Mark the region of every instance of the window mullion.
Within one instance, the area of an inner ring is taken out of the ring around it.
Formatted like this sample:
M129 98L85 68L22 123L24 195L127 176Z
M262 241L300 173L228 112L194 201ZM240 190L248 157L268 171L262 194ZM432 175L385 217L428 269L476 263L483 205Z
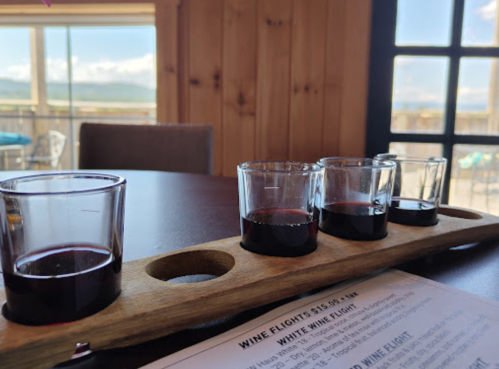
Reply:
M69 119L70 141L71 157L71 161L72 169L77 169L76 160L76 136L74 124L74 120L73 91L73 82L72 59L72 53L70 31L70 27L66 27L67 54L68 88Z
M379 153L388 152L391 121L393 72L394 68L395 44L395 36L397 5L397 0L373 0L372 28L371 41L371 65L369 69L377 71L369 78L369 85L368 120L366 135L366 155L371 157Z
M34 117L33 117L30 135L33 137L37 137L47 131L46 120L37 117L49 115L49 109L47 99L47 89L45 67L45 53L44 28L40 26L30 28L31 69L31 93L32 102L35 106Z
M45 71L45 56L44 33L44 28L38 26L30 28L31 65L32 84L31 82L32 100L33 104L36 105L36 115L48 115L47 90Z
M455 124L457 100L457 93L459 76L460 54L461 46L462 30L464 14L464 0L454 0L451 40L451 50L449 72L447 88L445 120L445 131L444 129L445 141L443 144L443 154L449 161L446 170L444 183L445 185L442 198L442 203L448 203L449 192L449 188L451 176L453 152Z

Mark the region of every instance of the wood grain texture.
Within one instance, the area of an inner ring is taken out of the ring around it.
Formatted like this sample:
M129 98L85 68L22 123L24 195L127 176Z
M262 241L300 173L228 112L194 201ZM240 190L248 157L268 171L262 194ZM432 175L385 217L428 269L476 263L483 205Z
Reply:
M259 0L257 20L258 41L257 62L257 84L256 153L258 160L286 160L289 156L289 99L291 48L291 24L292 2L288 0Z
M224 0L224 22L223 63L224 68L223 91L223 150L226 154L223 159L223 176L235 176L237 164L255 159L255 134L256 94L256 0Z
M157 122L179 122L179 95L178 52L178 3L171 1L165 1L156 3L155 15L156 37L157 79L156 100L163 102L157 105Z
M142 342L209 321L262 305L322 286L350 278L459 245L499 237L499 218L486 214L442 207L438 225L431 227L409 227L390 223L388 237L378 241L348 241L319 233L319 248L311 254L297 258L268 257L250 253L239 246L240 237L230 238L188 248L170 253L125 263L123 269L123 291L120 297L109 307L90 317L72 323L52 326L31 327L19 325L0 318L0 360L3 368L45 368L69 358L74 350L76 342L90 342L94 350L125 346ZM184 274L203 273L207 272L222 276L211 281L189 284L178 284L161 280ZM0 302L5 300L4 290L0 290ZM463 219L470 215L481 219Z
M340 156L339 134L342 122L341 119L344 57L345 39L345 11L347 0L328 0L328 9L326 51L325 76L324 121L322 143L322 157Z
M179 93L178 102L179 122L190 122L189 97L189 41L189 18L190 0L182 0L179 5L178 22L178 70L179 78L178 95ZM157 105L162 104L158 100Z
M189 50L188 69L189 123L210 123L213 127L214 157L214 175L222 175L223 150L222 129L222 57L223 35L223 0L190 0L189 7L189 37L188 44Z
M324 87L324 74L327 4L327 0L293 0L292 52L291 69L290 104L290 159L299 161L314 162L321 158L322 150Z
M363 157L365 152L365 141L367 106L370 40L371 14L371 1L361 0L347 0L345 4L345 14L344 21L346 25L344 37L343 60L343 77L341 103L341 124L339 132L339 156Z

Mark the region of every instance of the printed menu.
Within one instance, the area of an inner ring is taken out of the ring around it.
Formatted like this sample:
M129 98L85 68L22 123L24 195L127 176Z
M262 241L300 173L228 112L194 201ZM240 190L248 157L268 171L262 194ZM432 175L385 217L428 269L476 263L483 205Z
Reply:
M328 368L351 369L407 369L411 368L426 369L460 368L473 369L499 369L499 302L484 298L423 278L397 270L390 269L379 273L341 283L319 293L287 304L223 334L147 365L143 369L179 369L190 368L245 369L315 369Z

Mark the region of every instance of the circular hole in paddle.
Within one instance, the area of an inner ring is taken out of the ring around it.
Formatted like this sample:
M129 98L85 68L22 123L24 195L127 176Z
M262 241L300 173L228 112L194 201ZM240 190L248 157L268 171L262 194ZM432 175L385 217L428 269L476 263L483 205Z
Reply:
M149 263L145 268L146 273L152 277L159 280L180 283L193 283L205 281L216 278L223 275L229 271L234 267L235 263L233 256L228 253L217 250L191 250L180 253L166 256Z
M451 217L464 219L475 220L481 219L483 218L480 214L472 212L473 211L467 211L462 209L442 207L438 209L438 214L440 214Z

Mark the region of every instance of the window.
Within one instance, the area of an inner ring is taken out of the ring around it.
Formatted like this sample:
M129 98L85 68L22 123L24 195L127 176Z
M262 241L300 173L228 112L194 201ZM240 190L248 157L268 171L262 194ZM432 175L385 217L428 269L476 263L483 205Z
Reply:
M366 152L370 156L387 151L415 154L445 156L448 160L445 191L442 202L499 215L499 21L497 0L373 0L373 7L368 118Z
M2 19L0 30L0 46L2 53L0 60L0 131L21 133L32 138L33 144L25 149L25 156L35 148L37 139L52 130L58 131L67 137L67 144L58 167L62 169L76 168L77 160L79 128L82 122L146 124L156 122L156 39L153 15L97 15L89 16L76 14L61 16L56 14L49 16L38 15L9 17ZM21 169L19 158L13 157L7 161L7 169ZM48 166L43 166L38 169L55 169Z

